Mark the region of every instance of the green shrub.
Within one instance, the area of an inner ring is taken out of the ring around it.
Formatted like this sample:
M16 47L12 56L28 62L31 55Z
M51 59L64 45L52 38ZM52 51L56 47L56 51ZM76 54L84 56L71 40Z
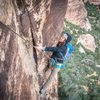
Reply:
M60 100L100 100L100 66L100 10L95 6L88 3L86 3L86 8L88 12L88 17L92 26L92 30L88 32L83 29L82 29L78 26L74 25L71 23L67 21L65 21L66 27L64 28L64 32L75 33L72 35L73 39L72 44L74 47L74 51L69 62L66 64L66 68L59 73L59 96ZM77 39L80 34L86 34L88 33L94 36L96 45L97 46L96 51L95 53L92 52L86 49L80 44L77 44L76 46ZM84 49L86 53L84 54L79 53L78 48L80 47L78 46L82 46Z

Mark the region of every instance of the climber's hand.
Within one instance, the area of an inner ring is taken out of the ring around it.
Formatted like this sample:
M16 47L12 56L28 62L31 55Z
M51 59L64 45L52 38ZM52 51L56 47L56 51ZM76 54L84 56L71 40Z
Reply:
M43 51L42 50L44 51L45 49L45 47L40 46L36 46L36 49Z

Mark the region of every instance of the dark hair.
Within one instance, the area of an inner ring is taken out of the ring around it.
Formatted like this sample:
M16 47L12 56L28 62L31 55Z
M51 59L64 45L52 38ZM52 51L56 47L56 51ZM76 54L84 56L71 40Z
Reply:
M70 36L68 33L64 33L67 34L68 38L67 36L66 44L72 40L71 34Z

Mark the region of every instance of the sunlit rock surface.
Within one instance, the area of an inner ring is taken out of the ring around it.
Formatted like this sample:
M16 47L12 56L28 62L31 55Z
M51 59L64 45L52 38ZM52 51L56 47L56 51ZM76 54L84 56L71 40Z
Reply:
M47 77L44 70L45 70L49 58L45 56L43 52L39 52L38 50L34 50L33 45L40 45L45 46L43 45L49 46L56 45L63 29L63 24L67 8L67 0L34 0L0 0L0 51L0 100L41 100L39 99L48 100L57 100L58 98L57 88L58 80L57 75L56 78L55 83L53 83L48 89L44 98L41 98L39 94L39 90L41 86L42 86L44 81L46 81L46 77ZM21 38L19 36L23 37L24 39L29 41L32 45L29 47L26 46L26 41L25 41ZM13 32L7 28L8 27L10 27L14 32ZM15 35L14 33L15 31L19 35ZM36 54L35 58L34 54ZM6 28L5 25L7 25L7 26Z
M80 26L80 27L85 29L88 30L86 31L91 30L91 26L87 17L87 12L85 8L85 6L83 2L84 1L78 0L68 0L68 5L66 15L66 19L71 22L75 24Z
M95 41L93 36L89 34L82 34L84 35L80 35L77 42L78 44L80 42L85 48L93 52L95 52L96 46Z

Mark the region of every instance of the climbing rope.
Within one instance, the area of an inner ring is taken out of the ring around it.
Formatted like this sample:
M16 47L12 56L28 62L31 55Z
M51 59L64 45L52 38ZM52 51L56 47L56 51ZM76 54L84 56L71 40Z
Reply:
M30 43L32 41L27 40L20 35L16 32L10 28L2 22L0 20L0 26L2 26L9 30L13 33L19 37L24 41L27 43L29 43L27 44L34 48L38 50L39 52L40 50L39 51L37 47L37 46L34 45ZM45 53L43 54L49 59L53 59ZM57 59L62 60L64 59L59 58L55 58Z
M20 35L16 32L10 28L2 22L0 20L0 26L2 26L6 28L6 29L11 31L13 33L19 37L24 41L29 43L31 47L32 47L38 50L39 51L41 51L37 49L37 46L30 44L30 42L31 41L27 40ZM47 58L50 59L52 58L50 57L45 53L44 53Z
M30 43L33 42L28 40L27 40L20 35L16 32L10 28L2 22L0 20L0 26L4 26L5 27L13 33L17 35L19 37L25 42L26 42L26 45L30 47L34 47L32 48L39 50L37 51L41 51L36 48L38 47ZM26 10L29 18L31 30L32 36L33 34L32 28L33 26L31 20L30 14L28 13L32 12L32 8L29 12L26 5L25 7L25 11ZM52 59L52 58L45 53L44 54L47 58ZM56 59L62 60L64 59L58 58ZM57 31L59 33L56 29L55 31ZM43 12L44 12L44 11L43 10Z
M2 26L9 30L16 35L22 39L23 41L27 42L31 43L29 42L31 41L27 40L20 35L16 32L10 28L2 22L0 20L0 26ZM34 49L35 48L37 47L33 45Z

